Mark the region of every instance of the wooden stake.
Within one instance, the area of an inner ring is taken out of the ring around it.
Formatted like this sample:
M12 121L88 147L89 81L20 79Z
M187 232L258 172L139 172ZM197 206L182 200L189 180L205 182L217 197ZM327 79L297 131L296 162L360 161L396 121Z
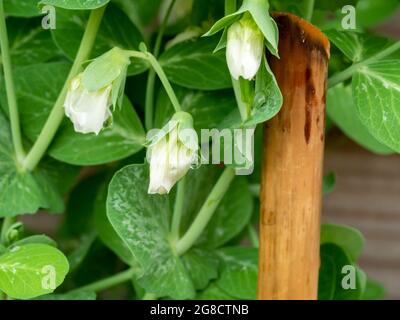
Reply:
M330 47L329 42L322 32L307 22L293 15L284 13L274 15L279 28L280 36L279 53L281 59L271 58L270 63L284 97L284 104L279 114L269 122L265 124L261 190L260 245L258 292L258 299L271 299L275 300L288 299L316 299L318 286L320 232L320 222L325 115L327 67Z

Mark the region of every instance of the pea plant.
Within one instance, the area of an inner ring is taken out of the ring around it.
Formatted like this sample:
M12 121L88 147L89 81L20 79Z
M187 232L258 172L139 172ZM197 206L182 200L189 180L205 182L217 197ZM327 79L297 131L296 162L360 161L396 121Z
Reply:
M98 298L138 299L256 299L258 268L258 223L262 138L262 124L276 116L285 101L268 61L272 57L279 58L279 31L272 12L290 12L314 24L326 34L331 43L327 100L327 130L334 126L367 150L384 155L400 152L400 42L376 35L374 27L390 18L399 6L399 0L346 0L342 1L304 0L151 0L0 0L0 216L2 220L0 250L0 297L6 299L75 299L90 300ZM321 227L320 267L318 299L377 299L383 297L383 287L368 277L357 265L365 240L358 230L345 226L324 223ZM35 233L33 225L25 223L25 215L43 215L53 222L50 215L61 215L50 236ZM249 133L254 150L249 157L243 138L237 139L237 131ZM336 175L327 174L323 182L324 193L332 192ZM233 143L217 143L214 138L221 132L233 136ZM344 266L355 269L354 279L345 279ZM226 150L241 156L244 160L230 159Z

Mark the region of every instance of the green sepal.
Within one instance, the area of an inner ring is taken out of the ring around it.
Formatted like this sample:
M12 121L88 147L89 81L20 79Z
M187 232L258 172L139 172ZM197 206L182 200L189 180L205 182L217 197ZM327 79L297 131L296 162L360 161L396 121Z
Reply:
M178 135L179 141L185 145L188 148L195 151L198 150L198 138L193 126L194 122L193 118L188 112L180 111L173 116L172 120L178 121Z
M219 42L213 52L214 53L215 53L222 49L226 48L227 44L227 28L225 28Z
M83 74L83 86L89 91L97 91L111 85L115 82L119 83L119 85L123 84L125 80L119 78L125 76L126 76L127 68L129 66L130 62L129 54L124 50L116 47L97 58L87 66ZM119 88L115 88L117 92L120 92L120 86Z
M197 143L195 147L193 144L187 144L186 141L187 140L185 135L181 134L182 131L186 129L193 129L193 117L188 113L183 111L179 111L174 114L170 121L169 121L159 130L155 134L148 137L145 146L150 147L157 143L173 130L177 127L179 131L178 136L179 140L183 143L189 148L194 150L198 150Z
M154 130L153 132L152 130L148 132L148 136L146 138L145 147L149 148L157 143L173 130L178 124L178 121L172 119L167 123L160 129Z
M252 17L263 34L266 40L265 43L268 49L274 56L279 57L278 52L279 31L275 22L269 14L269 4L267 0L244 0L242 5L237 12L226 16L216 22L204 36L211 36L220 31L227 28L241 18L244 13L248 12ZM224 37L223 35L215 51L222 49L227 44L224 44Z
M243 3L242 8L245 8L251 15L263 34L266 40L265 43L268 49L274 56L279 57L278 50L279 35L279 31L276 23L269 14L269 5L268 0L244 0Z
M207 37L211 36L228 27L240 19L243 13L247 11L240 8L238 11L232 14L226 16L217 21L211 28L208 32L203 35L203 37Z
M113 82L112 93L112 104L114 108L114 111L116 106L121 107L123 102L124 96L124 91L126 83L127 72L127 68L125 68L119 77Z

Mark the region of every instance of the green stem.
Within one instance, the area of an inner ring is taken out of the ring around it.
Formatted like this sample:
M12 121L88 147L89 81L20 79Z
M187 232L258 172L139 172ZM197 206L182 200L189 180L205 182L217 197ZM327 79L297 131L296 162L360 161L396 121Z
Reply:
M336 74L329 78L328 83L328 87L331 88L342 82L343 82L352 77L354 73L362 67L384 58L390 55L400 49L400 40L384 50L369 58L363 61L354 64L348 68Z
M5 87L7 95L8 104L9 108L9 113L13 143L15 150L17 162L21 164L25 156L25 153L23 148L20 124L19 117L18 108L13 79L8 37L7 33L7 29L4 11L3 0L0 0L0 44L2 55L2 61L4 73Z
M154 91L156 74L153 68L149 72L148 76L146 92L145 113L145 125L148 131L153 128L154 108ZM160 27L156 40L153 52L153 55L157 58L160 52L162 40L164 35L167 24L171 13L176 0L172 0L169 6L165 16L162 24Z
M94 44L106 6L93 10L90 15L78 52L67 79L62 90L59 95L47 120L37 140L24 161L24 169L31 171L37 166L53 139L62 121L64 114L64 110L63 106L70 82L79 72L83 63L88 59Z
M235 96L240 114L243 121L244 121L248 118L251 107L246 100L245 93L243 90L243 86L241 86L240 81L232 78L232 82Z
M183 213L185 194L186 188L186 179L184 176L179 182L177 187L177 191L174 208L173 216L171 226L171 240L176 242L179 238L180 225Z
M259 247L259 241L257 232L254 227L250 222L247 227L248 234L252 245L257 248Z
M306 12L305 19L309 21L311 21L313 16L314 8L315 4L315 0L307 0L305 6L306 4Z
M233 13L236 12L237 8L237 0L225 0L225 16Z
M227 167L222 174L209 195L206 200L192 224L182 238L178 242L176 246L176 251L179 256L183 254L192 247L199 237L204 230L228 189L235 176L235 170L231 167Z
M128 52L130 52L131 57L143 59L148 61L151 65L158 76L165 89L168 96L176 112L178 112L182 110L181 106L177 97L164 71L161 66L157 60L152 54L148 52L144 52L134 51L133 50Z
M136 269L132 268L127 270L110 277L97 281L91 284L86 285L72 291L72 292L85 291L92 291L97 292L105 290L109 288L125 282L131 280L135 273L135 270Z
M6 236L6 234L9 228L15 223L16 219L15 217L5 217L3 221L3 223L1 229L1 234L0 232L1 238L1 244L5 245L7 241Z

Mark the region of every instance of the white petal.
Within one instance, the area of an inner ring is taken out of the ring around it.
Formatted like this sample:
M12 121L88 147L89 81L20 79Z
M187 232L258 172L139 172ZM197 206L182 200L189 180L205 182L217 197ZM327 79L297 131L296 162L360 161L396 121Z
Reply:
M261 64L263 52L263 36L257 26L251 18L245 18L231 25L228 30L227 45L226 55L227 57L227 63L232 77L237 80L241 76L245 79L251 80L250 79L254 78Z
M64 105L66 116L70 118L73 123L75 131L81 133L92 133L99 134L103 127L105 121L112 115L109 109L110 105L110 98L112 86L109 86L104 89L94 92L90 92L83 87L81 81L81 75L72 80Z
M238 80L241 73L241 41L239 37L238 30L240 33L240 27L239 23L234 23L228 30L228 38L227 43L226 56L228 67L232 77L236 80Z
M148 192L150 194L164 194L169 192L170 188L170 183L168 180L167 173L168 169L167 165L168 161L168 151L166 138L162 138L159 142L149 149L150 155L150 182Z
M148 193L153 194L157 193L162 194L169 193L172 188L188 171L192 165L197 160L196 155L196 150L188 148L179 140L178 133L180 128L176 127L167 135L149 148L150 166L150 181Z

